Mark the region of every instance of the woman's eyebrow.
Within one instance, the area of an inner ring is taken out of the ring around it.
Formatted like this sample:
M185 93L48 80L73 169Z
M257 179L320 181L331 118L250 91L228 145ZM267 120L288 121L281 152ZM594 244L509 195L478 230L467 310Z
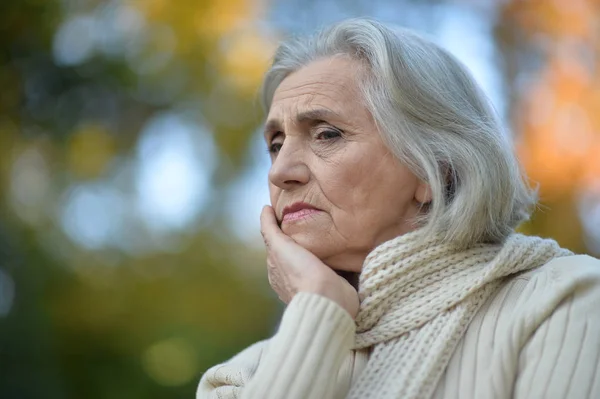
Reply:
M296 117L296 123L301 124L315 124L328 121L329 120L342 120L342 117L334 111L324 108L318 108L301 112ZM270 119L265 123L264 134L265 140L268 141L270 137L274 132L282 130L282 122L278 119Z
M342 119L342 117L337 113L331 110L323 108L319 108L317 109L313 109L300 112L296 116L296 123L301 124L309 123L314 122L320 122L333 119ZM282 122L278 119L271 119L266 122L265 127L265 131L281 130Z
M266 122L264 130L264 135L265 141L269 142L270 136L272 136L274 132L281 130L281 124L279 120L275 119L271 119Z
M301 112L297 115L296 120L299 123L308 123L321 122L334 119L341 119L340 115L331 110L323 108L319 108Z

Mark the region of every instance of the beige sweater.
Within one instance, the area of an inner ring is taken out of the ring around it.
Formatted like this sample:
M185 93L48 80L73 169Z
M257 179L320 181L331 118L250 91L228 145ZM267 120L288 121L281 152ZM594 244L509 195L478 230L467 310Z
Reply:
M475 398L475 392L485 392L484 398L600 398L600 260L583 255L558 258L540 268L509 278L498 292L480 308L457 347L434 392L433 398ZM196 399L238 398L245 399L323 399L344 398L365 367L369 357L369 349L352 351L356 325L343 309L326 298L311 293L298 293L284 312L279 330L271 339L254 344L223 364L209 369L200 380ZM532 322L532 315L543 309L548 316L540 324Z

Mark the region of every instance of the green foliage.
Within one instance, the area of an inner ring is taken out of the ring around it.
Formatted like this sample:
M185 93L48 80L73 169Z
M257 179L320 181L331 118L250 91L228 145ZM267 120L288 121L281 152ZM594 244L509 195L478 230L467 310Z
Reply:
M0 181L3 200L0 204L0 295L11 301L8 314L0 316L0 398L160 398L193 397L201 372L251 343L269 336L277 303L270 295L261 268L262 254L213 232L222 222L210 218L198 229L174 236L178 249L168 253L157 249L134 255L112 247L93 251L79 247L66 236L59 216L71 186L83 183L116 184L108 178L121 160L132 157L143 125L162 110L185 109L212 131L229 173L220 174L214 185L224 188L238 175L251 134L261 118L248 91L218 85L226 79L218 68L209 66L217 43L194 35L184 7L166 7L165 21L146 15L145 31L134 55L106 53L96 49L90 57L67 65L56 60L56 33L73 16L101 15L102 7L124 4L143 16L141 5L122 3L6 0L0 6L0 85ZM154 71L139 72L135 63L171 50L156 48L156 41L145 40L166 23L177 45L166 63ZM34 203L35 208L25 208L13 197L15 175L35 188L48 183L47 196ZM18 158L29 150L41 158L39 171L47 179L41 183L19 170ZM145 226L132 225L133 235L148 236ZM164 94L173 81L178 83L169 95ZM187 5L201 13L195 1ZM231 107L235 108L237 119L231 120ZM204 2L203 8L217 3Z

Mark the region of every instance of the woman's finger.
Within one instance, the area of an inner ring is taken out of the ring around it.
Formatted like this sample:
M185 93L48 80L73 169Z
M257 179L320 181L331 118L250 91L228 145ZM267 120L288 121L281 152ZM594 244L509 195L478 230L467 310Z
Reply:
M265 242L266 248L270 248L273 243L278 239L282 239L284 235L281 231L277 222L276 216L274 211L271 206L265 205L262 210L260 218L261 228L261 233Z

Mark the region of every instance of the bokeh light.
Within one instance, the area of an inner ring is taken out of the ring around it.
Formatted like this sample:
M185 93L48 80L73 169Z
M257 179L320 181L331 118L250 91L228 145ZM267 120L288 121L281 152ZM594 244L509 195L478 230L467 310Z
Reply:
M163 114L150 121L144 129L137 147L137 174L136 181L138 206L143 218L150 227L158 230L169 229L182 229L194 222L207 200L210 190L209 182L218 154L210 135L200 127L174 114Z
M68 236L75 242L87 249L101 249L115 244L114 240L118 237L118 232L123 217L124 209L122 196L118 191L111 187L101 183L86 183L73 186L67 191L64 209L62 216L63 227Z
M160 384L168 386L178 386L189 382L196 377L198 370L197 360L195 358L194 348L190 343L183 339L179 338L171 338L156 343L150 346L145 352L143 356L143 364L146 371L152 378Z

